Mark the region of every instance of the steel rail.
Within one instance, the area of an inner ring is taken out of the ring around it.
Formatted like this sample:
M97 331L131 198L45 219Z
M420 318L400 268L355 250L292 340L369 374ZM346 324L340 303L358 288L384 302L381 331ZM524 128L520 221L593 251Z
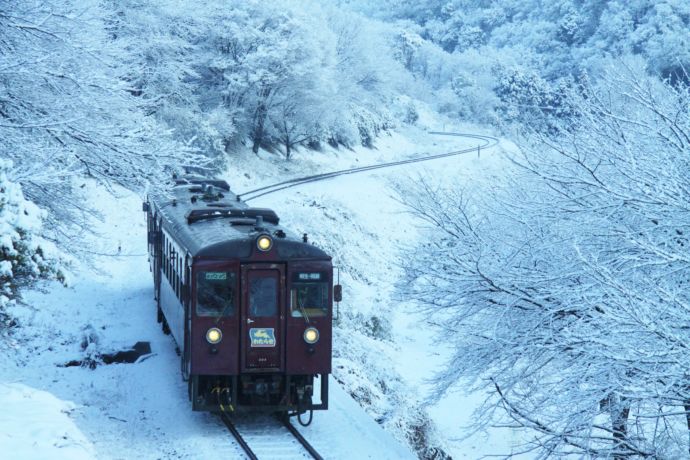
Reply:
M290 179L285 181L265 186L245 192L237 196L250 194L283 185L301 182L312 179L328 178L338 174L352 173L402 164L414 162L425 161L446 156L450 156L462 153L466 153L465 150L474 151L474 147L459 151L455 151L437 155L418 157L394 162L383 163L336 171ZM479 147L489 148L495 145L498 141L496 137L461 133L437 132L433 131L428 134L473 138L487 142Z
M297 429L290 421L288 415L278 416L283 424L288 430L300 443L315 460L324 460L313 447L302 435Z
M224 413L221 412L221 419L250 460L258 460L258 458L251 448L244 439L230 419L230 417Z
M307 440L302 435L290 421L288 416L285 414L277 414L276 416L277 420L281 423L309 454L314 460L323 460L323 458ZM251 448L227 414L221 412L220 417L223 422L239 445L250 460L259 460L256 454Z
M498 144L499 141L497 137L462 133L440 132L429 132L429 134L462 137L484 141L483 145L440 154L417 157L396 161L334 171L292 179L260 187L237 195L238 199L247 195L253 195L242 199L246 201L252 200L275 192L305 184L356 173L426 161L454 156L473 152L483 148L491 148Z

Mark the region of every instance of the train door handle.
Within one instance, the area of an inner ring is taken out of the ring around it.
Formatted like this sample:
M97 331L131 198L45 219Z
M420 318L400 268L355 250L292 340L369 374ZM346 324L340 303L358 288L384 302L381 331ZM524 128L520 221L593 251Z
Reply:
M252 318L247 318L247 324L251 324L252 323L256 321L251 319Z

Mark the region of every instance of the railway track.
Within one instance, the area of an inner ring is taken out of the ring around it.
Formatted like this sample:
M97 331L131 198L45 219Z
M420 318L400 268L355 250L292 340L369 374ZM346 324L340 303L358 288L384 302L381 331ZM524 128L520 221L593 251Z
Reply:
M283 418L267 415L255 415L251 417L231 419L228 414L221 412L220 417L237 443L250 460L264 459L289 459L302 458L322 460L321 456L290 422L288 418ZM392 162L382 163L300 177L268 185L239 194L236 198L247 201L276 192L301 185L357 173L427 161L472 153L493 147L499 143L496 137L462 133L436 132L430 132L430 134L461 137L478 141L477 145L462 149L439 154L414 157Z
M262 414L244 418L237 419L240 424L239 428L228 414L221 413L221 419L245 454L250 460L265 459L292 459L301 458L322 460L322 458L309 442L303 437L287 418Z
M328 172L324 173L296 178L250 190L238 195L238 199L248 201L273 193L290 188L305 184L324 180L340 176L397 166L410 164L477 152L478 150L491 148L498 144L499 140L495 137L464 133L438 132L429 132L429 134L459 137L480 141L476 146L440 154L414 157L402 160Z

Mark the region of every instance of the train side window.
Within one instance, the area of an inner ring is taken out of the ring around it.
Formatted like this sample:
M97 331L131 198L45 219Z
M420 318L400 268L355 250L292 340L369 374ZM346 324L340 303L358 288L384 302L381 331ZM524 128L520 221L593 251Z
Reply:
M329 286L327 274L322 272L301 272L293 274L290 290L290 313L292 317L321 317L328 315L328 292Z
M196 314L199 316L209 316L213 317L226 316L233 316L236 311L235 301L237 282L237 275L233 272L219 272L203 271L196 274L196 293L197 291Z
M164 236L163 247L162 265L163 273L166 277L167 279L167 268L168 254L167 237Z
M177 289L178 299L182 300L181 299L182 289L182 279L183 275L182 266L182 262L181 258L178 257L177 262Z
M177 268L176 277L176 290L177 296L181 301L181 284L182 278L181 263L181 259L178 257L176 261L176 270Z
M249 287L249 308L250 316L257 317L277 316L278 312L277 292L278 288L276 277L258 277L256 278L250 278Z
M179 299L179 272L177 260L177 257L174 257L173 262L174 279L173 284L175 294Z

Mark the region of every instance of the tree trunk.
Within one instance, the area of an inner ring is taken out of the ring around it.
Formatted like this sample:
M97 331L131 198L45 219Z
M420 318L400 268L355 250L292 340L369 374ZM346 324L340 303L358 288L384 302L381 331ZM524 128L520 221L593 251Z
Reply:
M283 124L284 142L286 150L286 160L290 160L291 152L291 140L288 127L285 118L283 120Z
M627 440L627 422L630 410L624 398L623 398L616 404L612 405L611 410L614 448L613 449L614 454L613 459L616 460L624 460L629 456Z
M252 149L253 153L258 154L258 152L261 142L260 143L260 138L254 137L253 142Z
M263 140L264 128L265 121L267 114L267 110L265 104L261 103L257 108L255 115L254 127L253 132L253 143L252 150L256 155Z
M690 454L690 400L686 400L684 406L684 407L686 414L686 421L688 429L688 451Z

